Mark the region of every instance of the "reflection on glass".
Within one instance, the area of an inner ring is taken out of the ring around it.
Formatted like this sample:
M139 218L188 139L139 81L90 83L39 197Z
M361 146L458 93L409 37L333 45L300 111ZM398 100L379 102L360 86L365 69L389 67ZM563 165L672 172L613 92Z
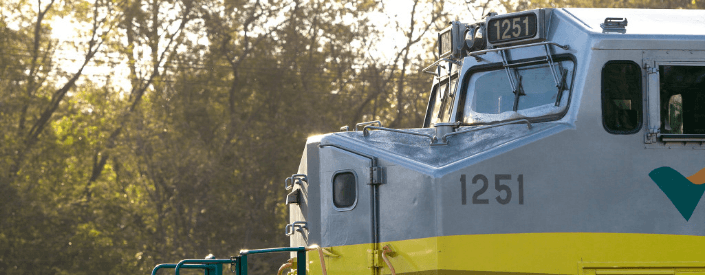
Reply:
M641 69L636 63L629 61L610 61L603 67L601 79L602 83L602 114L603 126L609 132L615 134L630 134L639 130L640 126L642 108Z
M442 105L443 101L443 96L447 87L447 83L439 86L436 87L438 87L435 92L433 110L431 114L430 125L433 125L434 123L441 122L441 121L438 115L441 110Z
M458 79L456 75L452 75L449 81L448 78L441 81L441 84L434 87L432 100L430 103L432 107L429 120L431 127L434 123L449 122L453 110L453 106L456 93Z
M521 68L517 70L525 95L521 96L519 101L518 110L523 110L547 104L555 104L558 93L554 79L549 66L533 66L531 67Z
M475 88L475 96L472 102L472 109L476 112L491 114L498 114L507 111L512 111L514 100L514 94L509 83L505 72L503 70L499 71L494 71L477 73L477 80L474 84Z
M661 133L668 134L705 134L705 66L659 66L660 80L661 116L662 124Z
M666 133L679 134L683 134L682 111L682 96L679 94L671 96L669 101L668 108L669 115L666 121L665 126Z
M456 86L457 82L457 78L453 78L450 83L449 89L448 96L444 98L444 102L442 104L442 109L438 116L441 118L439 122L447 122L449 121L452 110L452 106L454 101L455 95Z
M334 205L339 208L346 208L351 207L354 205L356 198L356 180L354 174L350 172L345 172L343 173L336 174L333 180L333 197Z

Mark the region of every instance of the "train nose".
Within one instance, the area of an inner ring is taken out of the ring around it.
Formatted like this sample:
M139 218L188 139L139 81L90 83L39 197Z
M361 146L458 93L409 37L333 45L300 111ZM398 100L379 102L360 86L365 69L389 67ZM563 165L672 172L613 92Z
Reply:
M403 130L389 129L379 129L379 127L371 127L361 132L342 132L331 135L325 137L322 143L333 144L339 144L351 148L356 148L384 159L394 159L399 161L425 165L431 168L439 168L459 161L463 159L472 158L491 151L499 153L510 150L570 128L572 126L557 121L553 122L531 123L524 119L490 125L468 126L453 127L447 124L441 124L434 129L407 129Z

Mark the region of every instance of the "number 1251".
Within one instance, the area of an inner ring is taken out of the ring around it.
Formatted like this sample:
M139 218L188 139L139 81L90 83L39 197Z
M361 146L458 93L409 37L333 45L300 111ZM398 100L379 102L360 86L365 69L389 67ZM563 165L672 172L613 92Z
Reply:
M512 199L512 188L508 185L501 183L513 180L512 179L512 175L508 174L494 174L494 188L500 194L495 197L496 201L501 204L508 204ZM472 179L471 184L477 184L481 182L482 186L480 189L473 193L472 200L472 204L489 204L489 199L480 197L488 190L489 184L489 180L484 174L477 174ZM462 205L467 205L467 183L465 174L461 174L460 180L461 186L461 199ZM523 179L523 174L519 174L517 178L517 182L518 202L520 205L524 204Z
M522 23L524 28L523 27L524 36L529 36L529 16L525 16L522 21L521 17L518 17L510 19L498 20L494 22L494 26L496 30L496 38L501 40L515 38L520 37L522 32Z

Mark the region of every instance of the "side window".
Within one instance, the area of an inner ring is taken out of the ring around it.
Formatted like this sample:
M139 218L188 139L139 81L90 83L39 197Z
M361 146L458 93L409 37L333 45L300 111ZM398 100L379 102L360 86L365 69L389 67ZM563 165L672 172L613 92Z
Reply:
M448 79L442 80L439 85L435 85L432 91L431 98L429 104L430 108L423 127L430 127L434 124L440 122L449 122L455 97L457 86L457 74Z
M350 171L345 171L336 173L333 177L333 198L334 206L339 210L348 210L353 209L357 200L356 193L357 190L356 177L354 173Z
M637 63L630 61L610 61L603 67L602 74L602 108L603 126L609 133L618 134L633 134L640 130L642 122L642 104L641 69Z
M659 66L661 121L661 126L660 133L668 135L700 135L705 134L705 66Z
M443 83L435 85L432 91L431 98L429 105L430 110L427 114L426 121L424 127L431 127L433 124L438 122L438 118L437 115L440 111L442 103L444 91L445 91L448 85Z
M452 111L457 88L457 74L451 78L450 83L448 87L448 93L443 102L440 112L438 116L441 122L449 122Z

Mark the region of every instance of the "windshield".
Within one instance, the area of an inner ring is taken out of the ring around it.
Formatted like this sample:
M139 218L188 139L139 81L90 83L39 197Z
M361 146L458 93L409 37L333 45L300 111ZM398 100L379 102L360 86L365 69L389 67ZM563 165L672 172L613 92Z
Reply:
M502 66L496 70L476 72L470 78L467 86L463 122L468 123L487 123L522 118L531 118L559 114L566 108L573 76L574 65L571 59L553 62L554 75L551 71L551 67L546 63L510 68L506 71ZM508 75L512 77L514 84L513 88ZM556 77L559 83L560 89L556 86Z

